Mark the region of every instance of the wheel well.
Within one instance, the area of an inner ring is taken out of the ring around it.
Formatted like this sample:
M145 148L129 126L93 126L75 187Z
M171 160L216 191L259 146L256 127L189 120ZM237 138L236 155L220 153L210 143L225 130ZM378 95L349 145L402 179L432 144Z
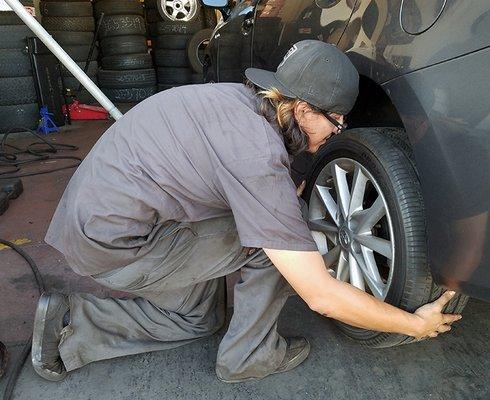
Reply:
M402 121L394 105L389 97L381 87L381 86L372 80L366 77L361 75L359 83L359 94L356 102L352 110L347 116L347 122L350 128L359 127L379 127L384 126L404 128Z

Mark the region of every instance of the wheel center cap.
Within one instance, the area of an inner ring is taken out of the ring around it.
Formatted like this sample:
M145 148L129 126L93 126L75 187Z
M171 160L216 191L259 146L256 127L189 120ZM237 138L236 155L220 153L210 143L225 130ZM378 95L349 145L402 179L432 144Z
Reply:
M340 228L339 232L339 236L340 244L345 248L349 247L351 239L350 240L350 236L346 228Z

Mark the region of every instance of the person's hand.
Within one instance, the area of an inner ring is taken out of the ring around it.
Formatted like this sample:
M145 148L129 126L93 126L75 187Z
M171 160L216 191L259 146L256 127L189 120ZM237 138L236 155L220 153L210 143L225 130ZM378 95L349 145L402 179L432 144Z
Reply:
M296 192L298 197L300 197L302 194L306 186L306 182L304 179L299 186L297 188Z
M413 335L419 340L429 337L435 338L441 333L448 332L451 328L452 323L461 319L463 317L459 314L443 314L442 310L455 294L453 291L446 291L440 298L417 309L414 314L419 320L417 334Z

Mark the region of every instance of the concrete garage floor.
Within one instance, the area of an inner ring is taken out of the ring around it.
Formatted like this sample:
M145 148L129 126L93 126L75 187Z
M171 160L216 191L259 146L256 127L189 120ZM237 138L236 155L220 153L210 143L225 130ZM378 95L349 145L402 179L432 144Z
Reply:
M455 325L451 333L431 340L397 348L375 350L361 347L341 335L332 322L311 312L299 298L294 297L289 300L280 318L280 331L284 334L308 336L312 345L312 353L305 363L290 373L272 376L262 381L236 385L223 384L216 379L214 372L214 361L220 337L223 333L177 349L122 358L95 363L72 373L61 383L46 382L37 376L28 361L24 367L12 398L21 400L38 399L196 399L461 399L490 399L490 304L470 299L462 321ZM64 171L23 179L25 190L22 196L12 202L10 208L0 219L0 238L23 243L21 247L34 258L44 278L47 290L68 293L78 291L90 292L102 296L114 293L94 284L90 279L77 277L67 266L63 256L43 243L43 238L52 214L73 170ZM38 297L30 269L18 255L9 249L0 249L0 338L8 347L12 360L6 374L9 374L24 342L30 334L35 306ZM79 145L78 155L84 155L111 122L77 122L72 127L64 128L62 134L49 136L54 141ZM14 143L20 145L32 142L31 138L20 138ZM5 376L0 382L0 394L4 391L7 380Z

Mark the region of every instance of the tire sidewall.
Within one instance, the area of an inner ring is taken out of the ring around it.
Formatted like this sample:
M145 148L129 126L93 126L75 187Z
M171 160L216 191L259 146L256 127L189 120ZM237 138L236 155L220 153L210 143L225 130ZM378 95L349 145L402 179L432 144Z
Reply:
M432 282L427 265L425 245L420 249L422 254L418 261L411 258L407 259L407 248L413 244L407 242L405 231L406 219L399 205L403 201L393 184L393 178L389 169L390 157L385 153L394 151L398 153L399 167L403 168L413 175L413 184L420 190L415 172L409 160L397 146L388 138L371 129L357 129L332 138L327 143L315 158L311 172L307 177L307 185L304 196L306 201L310 199L315 181L322 170L329 162L339 158L349 158L358 162L370 173L377 182L386 202L392 223L395 252L392 275L392 281L385 302L410 311L427 301ZM369 342L381 341L381 335L386 342L389 334L360 329L339 322L338 327L350 337L354 336L357 340ZM426 276L425 287L411 288L407 294L407 283L419 282L420 273ZM422 217L421 223L424 223L422 201L417 215ZM392 340L400 340L404 335L391 335ZM412 213L416 219L417 213Z

